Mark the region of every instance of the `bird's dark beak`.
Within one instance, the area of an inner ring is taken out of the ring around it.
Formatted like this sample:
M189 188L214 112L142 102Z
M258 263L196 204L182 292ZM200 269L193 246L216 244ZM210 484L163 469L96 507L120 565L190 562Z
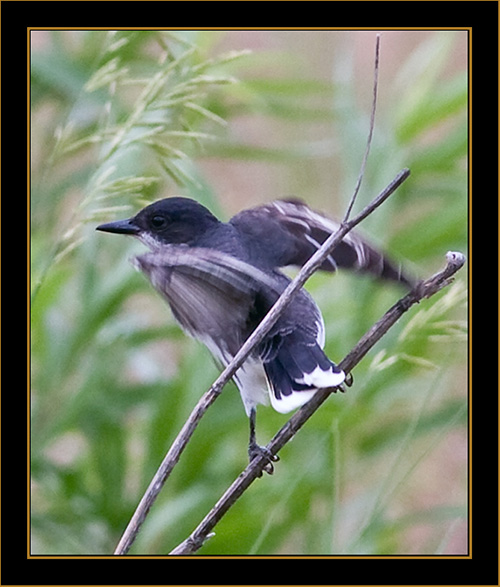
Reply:
M126 219L100 225L96 227L96 230L113 233L125 234L136 235L140 232L139 226L135 222L135 218Z

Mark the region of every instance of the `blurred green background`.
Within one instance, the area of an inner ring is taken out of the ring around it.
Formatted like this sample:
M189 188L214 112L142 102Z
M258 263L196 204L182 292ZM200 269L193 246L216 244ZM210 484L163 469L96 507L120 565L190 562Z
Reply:
M110 554L159 464L197 400L218 375L206 348L182 334L162 300L127 260L144 247L134 240L95 233L97 223L130 216L147 202L172 194L196 198L225 220L243 208L294 194L328 215L341 216L355 184L367 139L372 91L375 31L39 31L31 31L31 516L32 554ZM224 518L199 554L459 554L467 553L468 448L466 268L451 286L411 310L354 370L354 387L331 398L283 450L274 475L257 480ZM356 207L358 211L405 166L413 175L385 205L363 223L360 232L406 263L415 274L425 278L442 266L448 249L467 252L467 31L383 31L382 36L378 106L372 150ZM237 390L231 383L208 411L145 523L131 554L165 554L185 539L246 464L248 424ZM314 276L307 285L324 312L329 357L338 362L403 291L348 273ZM265 444L287 418L261 406L258 419L258 439Z

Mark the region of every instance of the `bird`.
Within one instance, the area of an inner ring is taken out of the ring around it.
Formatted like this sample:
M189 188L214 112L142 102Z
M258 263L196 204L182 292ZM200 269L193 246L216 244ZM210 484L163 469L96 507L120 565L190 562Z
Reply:
M95 230L135 236L150 250L131 259L133 265L144 274L170 307L173 315L185 333L205 344L221 368L226 367L292 280L281 270L289 266L302 267L328 237L340 227L339 223L312 209L300 199L292 198L278 200L239 212L227 222L223 222L195 199L174 196L159 200L145 207L133 217L99 225ZM258 404L270 404L279 413L287 413L303 405L321 388L341 388L347 376L324 352L325 327L321 312L310 294L303 287L296 294L281 316L232 378L239 390L250 425L248 453L250 461L257 456L265 456L265 471L271 474L278 458L256 442L256 409ZM413 280L402 268L352 230L328 256L318 269L333 273L339 268L351 269L412 288Z

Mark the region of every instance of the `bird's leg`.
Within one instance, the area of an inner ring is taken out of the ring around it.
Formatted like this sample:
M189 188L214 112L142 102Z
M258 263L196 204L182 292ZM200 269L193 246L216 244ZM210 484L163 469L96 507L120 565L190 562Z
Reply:
M276 462L280 459L277 455L273 455L268 449L257 444L256 439L255 427L256 423L256 408L252 407L250 413L250 431L248 451L250 463L255 457L265 457L267 462L263 468L268 474L273 474L274 470L272 462Z

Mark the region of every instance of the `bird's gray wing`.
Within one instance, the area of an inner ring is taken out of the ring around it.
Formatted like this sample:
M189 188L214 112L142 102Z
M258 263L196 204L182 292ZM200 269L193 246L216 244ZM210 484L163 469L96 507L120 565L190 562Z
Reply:
M290 265L303 266L331 234L338 230L339 223L311 209L300 200L292 199L290 200L277 200L268 204L240 212L230 222L246 235L250 244L267 251L267 256L272 259L272 263L276 268ZM352 230L327 258L321 266L321 270L332 272L339 268L345 268L371 274L378 277L403 283L408 286L413 285L413 278L403 272L401 266L391 260Z
M167 245L159 252L148 253L136 257L133 261L134 265L148 277L155 288L168 302L176 319L187 333L201 340L216 354L213 341L219 341L230 356L237 352L254 325L249 323L249 313L254 308L256 297L262 298L262 292L266 292L268 298L276 299L284 287L270 275L236 258L212 249Z

